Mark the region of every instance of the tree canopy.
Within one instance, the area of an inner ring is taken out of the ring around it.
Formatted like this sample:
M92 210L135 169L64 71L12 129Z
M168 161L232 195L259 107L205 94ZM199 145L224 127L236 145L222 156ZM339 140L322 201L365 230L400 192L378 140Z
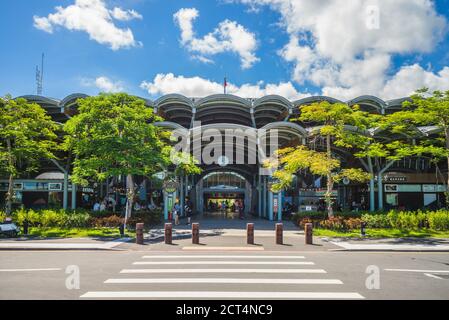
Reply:
M27 173L36 171L39 167L42 159L48 159L55 158L55 151L58 149L57 136L58 125L51 118L42 107L34 103L30 103L26 100L21 98L17 99L13 99L8 95L0 99L0 171L6 173L9 177L9 186L7 196L7 214L11 214L11 209L13 197L13 179L22 173Z

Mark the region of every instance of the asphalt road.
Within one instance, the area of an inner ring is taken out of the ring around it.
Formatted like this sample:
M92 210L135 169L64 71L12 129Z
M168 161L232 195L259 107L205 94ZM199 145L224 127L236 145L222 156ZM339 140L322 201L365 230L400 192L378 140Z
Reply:
M449 299L449 253L373 252L303 251L253 251L241 252L229 250L221 250L214 252L191 252L183 250L169 251L141 250L119 251L0 251L0 299L132 299L136 298L155 299L263 299L407 299ZM79 289L77 288L79 272Z

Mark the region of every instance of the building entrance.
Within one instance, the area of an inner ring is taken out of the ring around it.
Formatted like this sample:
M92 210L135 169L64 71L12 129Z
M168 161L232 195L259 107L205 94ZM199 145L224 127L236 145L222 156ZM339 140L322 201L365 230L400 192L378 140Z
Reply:
M236 193L216 192L214 193L204 193L204 200L205 206L204 215L212 217L220 217L228 219L239 218L244 211L245 201L245 193Z

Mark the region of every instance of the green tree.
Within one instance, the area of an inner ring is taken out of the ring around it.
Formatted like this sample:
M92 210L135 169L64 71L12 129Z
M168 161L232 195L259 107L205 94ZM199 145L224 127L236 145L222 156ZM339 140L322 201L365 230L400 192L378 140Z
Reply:
M364 182L370 179L370 175L361 169L357 168L342 168L341 161L337 158L333 152L333 146L344 149L352 148L357 145L368 143L369 139L365 133L370 124L370 120L366 112L359 111L358 106L350 107L346 104L338 103L333 104L325 101L300 107L300 117L293 121L297 121L311 123L317 125L311 135L323 138L325 142L324 151L320 151L312 150L306 146L301 146L280 150L276 153L279 158L280 169L275 171L274 176L279 182L273 185L274 192L282 189L291 184L294 173L301 169L307 169L313 174L326 177L327 183L327 189L325 194L325 198L329 217L333 217L333 209L332 192L335 184L346 178L356 182ZM273 162L267 164L267 166L272 166Z
M67 133L65 142L66 148L74 153L75 157L72 179L76 184L85 185L90 181L104 181L110 177L126 176L127 186L127 195L126 218L130 217L135 196L134 175L150 177L168 165L169 161L169 151L171 147L164 142L167 138L167 133L160 128L154 126L154 122L163 120L154 114L152 109L145 106L144 100L122 93L119 94L101 94L97 96L78 100L78 110L79 114L73 117L66 123L64 128Z
M449 91L442 92L440 91L429 92L428 88L424 88L419 90L411 97L410 101L406 101L403 105L404 109L390 116L389 124L393 132L399 132L418 139L412 146L403 147L403 152L411 153L418 156L425 155L430 156L436 164L443 159L446 161L449 169ZM446 204L449 208L449 192L446 192ZM446 179L446 187L449 186L449 170ZM425 127L423 132L421 127Z
M58 130L58 126L51 118L42 107L34 103L30 103L26 100L21 98L17 99L13 99L8 95L0 99L0 170L9 176L9 183L6 198L6 212L9 216L11 213L14 194L13 187L14 178L21 174L33 172L37 170L42 159L55 159L54 153L58 148L56 131Z

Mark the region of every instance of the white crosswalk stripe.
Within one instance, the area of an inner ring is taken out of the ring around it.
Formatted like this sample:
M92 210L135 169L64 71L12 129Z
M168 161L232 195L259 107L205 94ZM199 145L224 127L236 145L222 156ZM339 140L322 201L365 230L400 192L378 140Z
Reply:
M161 261L153 261L149 262L144 260L143 262L139 261L140 262L134 262L133 265L314 265L314 262L301 262L269 261Z
M145 255L141 258L145 261L132 262L133 266L144 266L148 268L138 268L122 269L119 274L124 276L103 281L112 290L102 291L91 291L84 294L80 298L91 299L240 299L365 299L358 292L346 292L330 290L334 288L340 288L343 284L342 280L317 277L309 278L313 275L326 275L327 271L320 268L309 268L316 263L309 261L297 261L306 259L301 255L291 255L247 254L222 255L194 254L166 254ZM138 275L149 275L143 278ZM127 278L126 275L135 275ZM304 274L302 278L297 277Z
M286 256L272 255L274 256L266 255L256 255L252 256L244 255L154 255L152 256L143 256L142 259L277 259L305 259L305 256Z
M105 283L114 284L149 284L151 283L155 284L170 283L178 284L193 283L204 283L209 284L213 283L232 284L343 284L342 280L334 279L269 279L263 278L259 279L235 278L169 278L125 278L123 279L109 279L105 281Z
M262 268L258 269L217 269L213 268L209 269L202 268L188 269L183 269L177 268L179 269L124 269L119 273L174 273L178 274L197 273L253 273L279 273L277 274L284 273L326 273L326 271L322 269L266 269Z

